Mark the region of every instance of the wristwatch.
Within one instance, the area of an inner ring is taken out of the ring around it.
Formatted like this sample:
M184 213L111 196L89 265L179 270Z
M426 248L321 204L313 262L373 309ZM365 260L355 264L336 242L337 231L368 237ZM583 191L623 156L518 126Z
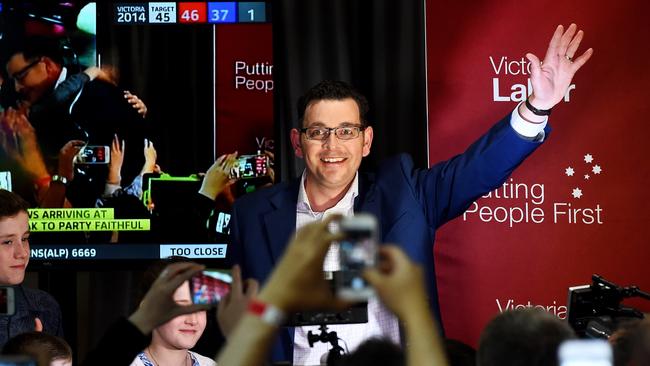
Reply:
M56 174L52 176L50 184L57 182L62 184L67 187L67 186L69 183L68 179L66 177L58 175L57 176Z

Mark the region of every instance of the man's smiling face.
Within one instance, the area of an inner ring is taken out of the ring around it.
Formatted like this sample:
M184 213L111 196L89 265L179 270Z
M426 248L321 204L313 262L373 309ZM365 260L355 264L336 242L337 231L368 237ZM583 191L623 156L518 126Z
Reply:
M325 140L316 140L308 139L305 133L301 133L294 129L292 133L292 141L297 156L305 159L307 174L307 187L315 185L328 190L335 190L339 191L346 188L353 180L363 158L369 154L373 135L371 126L361 131L358 137L348 140L339 139L332 130ZM303 128L318 127L326 127L330 128L343 127L362 127L363 123L361 119L358 105L352 97L340 100L317 100L307 106L303 120Z

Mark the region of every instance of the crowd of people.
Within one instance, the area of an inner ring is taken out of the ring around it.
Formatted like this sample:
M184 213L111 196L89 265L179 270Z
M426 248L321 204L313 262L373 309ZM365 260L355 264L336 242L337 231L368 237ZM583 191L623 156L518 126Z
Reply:
M380 262L376 268L367 268L363 275L375 289L378 297L399 320L403 330L403 347L387 338L373 338L366 340L353 351L342 356L324 359L322 365L477 365L481 366L526 365L558 365L558 347L565 341L576 337L566 322L540 309L511 310L499 314L485 327L476 352L469 346L442 339L428 303L423 268L412 261L402 249L393 245L383 245L380 250ZM322 267L331 243L342 238L342 233L331 233L331 223L341 220L341 215L331 215L323 220L308 224L298 230L265 285L259 290L256 281L244 282L237 272L230 294L219 305L219 323L227 337L227 342L216 358L217 365L263 365L267 363L271 346L290 312L312 310L340 310L352 305L337 298L323 276ZM82 365L215 365L210 355L204 356L190 351L205 329L207 305L192 304L188 280L205 267L185 259L175 258L154 264L144 277L143 286L146 290L137 310L127 318L120 319L109 329L97 346L85 358ZM16 315L0 317L3 322L10 321L1 331L3 355L27 355L38 361L38 365L71 365L72 353L60 330L61 318L57 303L46 293L21 286L28 261L29 239L27 203L18 196L8 191L0 190L0 225L1 253L0 284L16 289ZM637 320L611 339L616 365L627 366L646 365L650 349L650 320Z
M562 99L575 73L588 61L594 51L576 54L584 34L573 24L565 30L561 25L554 32L544 59L528 54L534 93L460 155L424 170L414 167L411 158L404 154L383 163L372 175L359 172L360 161L371 152L373 128L367 119L367 99L345 82L324 81L311 88L298 101L299 128L291 129L291 142L296 156L305 160L306 169L300 178L246 195L236 201L232 210L230 255L234 263L232 290L217 306L217 323L228 340L215 358L191 351L206 328L208 305L192 304L188 280L205 267L185 259L173 258L157 263L146 272L143 295L136 311L113 324L96 347L83 358L82 365L262 365L271 362L288 362L298 365L557 365L559 345L576 336L568 324L541 310L517 310L500 313L484 329L477 350L460 342L442 338L432 246L437 228L461 214L475 199L501 185L515 168L547 138L549 111ZM148 108L135 96L116 89L112 70L92 68L70 76L55 52L40 44L27 42L8 55L3 83L12 82L17 95L2 95L4 110L0 116L0 146L35 190L28 195L39 207L104 207L131 202L142 209L142 178L159 170L155 145L142 136L142 124ZM19 354L31 356L41 365L70 365L74 355L64 339L60 307L50 294L22 286L29 261L29 203L14 193L0 189L0 285L11 288L15 295L15 314L0 316L0 342L6 355ZM344 218L362 212L373 214L379 222L382 244L377 266L364 269L362 276L377 292L367 302L367 323L338 325L329 328L346 344L347 352L331 352L331 345L310 342L314 328L285 326L291 313L311 311L339 311L354 305L337 297L323 274L338 271L342 264L335 244L344 234L330 229ZM648 320L637 321L611 338L616 365L631 366L647 364L650 335ZM229 172L236 165L236 153L219 157L206 174L196 196L199 209L212 207L217 196L232 184ZM75 165L80 150L89 144L110 146L110 162L100 170ZM124 159L135 145L134 141L144 141L143 153L132 159ZM65 102L75 95L73 107ZM107 118L120 124L102 123ZM121 241L115 233L110 241Z

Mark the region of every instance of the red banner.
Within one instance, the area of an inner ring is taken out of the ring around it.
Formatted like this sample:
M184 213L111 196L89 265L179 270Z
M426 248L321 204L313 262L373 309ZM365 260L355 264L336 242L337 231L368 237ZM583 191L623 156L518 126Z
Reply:
M506 309L538 306L565 319L568 286L591 283L591 273L597 273L620 285L637 285L643 290L650 291L650 277L646 266L650 256L649 170L645 157L648 144L646 131L650 109L647 93L650 26L647 20L650 4L641 0L612 2L579 0L560 4L550 0L523 3L511 0L468 6L450 2L426 2L427 30L430 161L434 163L459 153L496 121L509 112L530 92L528 61L523 56L530 51L542 59L556 25L575 23L586 33L578 55L591 46L595 52L591 59L577 74L563 101L556 106L549 120L553 130L544 145L522 164L504 185L473 204L464 215L446 225L439 231L435 247L436 266L443 321L448 336L476 345L481 330L494 315ZM629 303L648 312L648 301Z

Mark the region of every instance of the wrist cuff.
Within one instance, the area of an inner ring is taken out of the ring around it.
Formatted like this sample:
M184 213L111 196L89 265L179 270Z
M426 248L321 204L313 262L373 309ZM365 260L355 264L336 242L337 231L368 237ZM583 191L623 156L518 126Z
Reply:
M248 306L248 313L258 317L266 324L279 327L279 326L283 325L287 318L286 313L282 310L271 304L265 303L255 299L251 299Z

